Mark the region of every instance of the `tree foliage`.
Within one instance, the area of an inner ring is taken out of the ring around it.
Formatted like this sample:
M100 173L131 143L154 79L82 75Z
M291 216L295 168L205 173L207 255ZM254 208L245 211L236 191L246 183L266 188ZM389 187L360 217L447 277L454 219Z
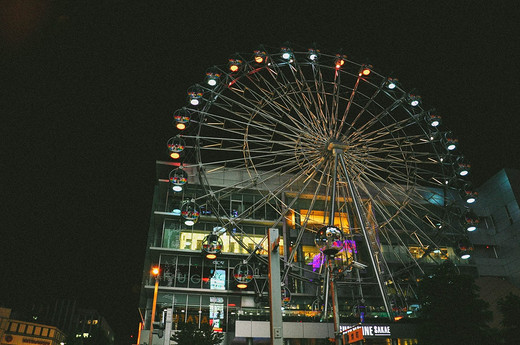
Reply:
M520 297L511 293L508 294L508 295L498 300L498 308L502 316L501 326L502 326L501 332L504 340L505 344L520 344Z
M456 266L450 262L446 262L435 269L432 273L420 281L418 289L418 297L421 304L418 338L420 345L441 344L447 345L466 344L493 344L494 339L491 335L491 331L487 323L492 317L488 304L479 298L477 286L471 276L460 274Z
M178 331L171 336L171 340L175 341L179 345L216 345L221 343L223 339L224 335L213 330L212 326L206 323L202 324L200 328L195 324L193 323L181 323Z

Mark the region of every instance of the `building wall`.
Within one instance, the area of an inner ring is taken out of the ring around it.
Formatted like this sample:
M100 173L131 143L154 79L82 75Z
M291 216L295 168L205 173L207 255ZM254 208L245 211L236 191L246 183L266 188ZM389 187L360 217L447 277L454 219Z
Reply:
M8 326L1 339L1 344L12 345L59 345L65 342L66 338L65 334L55 327L51 326L10 319L8 322Z
M486 276L505 277L516 286L520 288L520 210L519 206L520 172L516 170L503 169L485 183L478 189L479 195L478 201L475 205L475 211L481 220L480 225L477 231L470 233L470 238L475 246L474 259L479 271L480 276Z

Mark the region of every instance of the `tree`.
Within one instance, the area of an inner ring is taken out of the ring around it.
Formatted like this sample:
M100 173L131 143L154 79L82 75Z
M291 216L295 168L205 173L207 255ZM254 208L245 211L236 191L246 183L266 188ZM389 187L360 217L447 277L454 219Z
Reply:
M501 332L504 338L505 344L520 344L520 316L519 312L520 308L520 297L511 293L510 292L507 296L503 297L498 300L498 308L503 317L501 322L502 328Z
M475 345L486 344L493 344L495 340L491 335L491 330L486 323L491 320L492 316L487 303L478 297L478 289L473 277L461 274L453 263L448 261L435 269L433 273L420 280L418 288L418 297L421 304L420 315L420 322L418 326L418 339L420 345L431 345L441 343L445 345L471 344Z
M212 326L206 323L202 324L199 329L196 324L192 323L181 323L178 331L171 336L171 340L175 341L179 345L216 345L221 343L223 339L224 335L213 330Z

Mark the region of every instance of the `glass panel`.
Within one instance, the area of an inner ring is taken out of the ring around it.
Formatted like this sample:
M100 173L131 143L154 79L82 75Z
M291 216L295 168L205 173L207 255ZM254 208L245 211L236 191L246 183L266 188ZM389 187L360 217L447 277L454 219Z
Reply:
M190 271L189 276L189 280L188 287L193 288L201 288L202 286L202 274L203 276L202 267L202 258L200 257L191 257Z
M18 328L18 332L21 333L25 333L26 329L26 324L20 324Z
M188 287L189 271L189 257L181 256L178 257L177 272L175 278L175 286L178 287Z
M19 324L14 322L11 322L9 329L10 332L17 332L17 328ZM31 330L32 332L32 329Z
M172 317L173 329L177 329L179 321L180 322L185 322L187 294L175 294L174 297L174 303Z
M164 225L163 240L162 247L166 248L170 248L179 249L180 247L180 236L181 232L180 223L178 220L165 220Z
M34 329L34 326L30 325L27 325L27 329L26 334L32 334Z
M177 257L170 255L161 255L160 259L162 272L163 274L161 282L160 280L160 285L165 286L170 286L168 287L174 286L176 278L176 269Z

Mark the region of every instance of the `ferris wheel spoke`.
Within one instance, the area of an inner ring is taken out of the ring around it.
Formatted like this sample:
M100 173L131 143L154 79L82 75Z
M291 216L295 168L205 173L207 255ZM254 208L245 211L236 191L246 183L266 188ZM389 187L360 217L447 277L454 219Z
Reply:
M219 95L219 100L227 102L225 103L216 102L212 104L233 115L236 114L240 116L236 109L234 111L232 107L243 109L246 113L242 113L241 117L247 120L249 115L259 115L266 121L285 129L285 131L293 133L297 135L298 133L296 124L282 121L284 115L287 111L287 109L277 107L273 107L279 111L272 113L266 110L266 107L258 103L251 103L250 100L239 94L239 101L227 96ZM269 102L270 106L277 103Z
M394 103L383 109L376 114L371 111L368 111L368 106L361 106L362 110L356 118L356 122L361 118L361 114L366 113L370 115L369 119L353 132L348 134L348 138L351 140L355 140L361 135L366 135L368 129L377 124L382 124L383 118L389 116L394 109L401 105L401 101L395 99ZM351 128L355 128L355 123L351 124ZM381 127L376 127L375 131L376 131L381 128ZM401 121L406 121L409 119L405 119ZM390 126L393 124L389 123L387 124ZM390 131L385 129L386 133ZM384 128L387 126L382 127Z
M255 76L268 86L268 90L263 89L259 89L264 92L266 97L270 97L274 100L280 100L284 103L286 111L285 115L290 119L292 123L301 123L305 129L313 128L318 130L321 126L312 126L317 124L313 119L314 117L311 111L310 113L307 106L302 108L306 111L305 115L301 110L301 103L306 104L306 99L302 95L301 90L299 87L295 89L294 85L298 86L299 80L295 77L295 81L291 82L285 78L282 71L278 70L277 76L283 79L282 81L284 86L282 90L279 86L271 85L273 84L261 75ZM290 113L290 108L296 114L297 118L293 117Z
M341 134L346 120L349 113L355 97L360 81L360 75L356 80L355 84L350 94L350 97L344 110L342 118L336 131L336 139L339 139L340 135ZM368 103L364 106L362 110L363 112L370 103Z
M312 122L312 126L323 130L322 134L323 136L327 135L325 128L322 124L324 119L323 113L316 100L316 95L315 97L316 90L312 90L311 85L307 82L307 78L304 73L302 68L296 71L292 70L295 81L296 89L296 95L299 95L299 99L301 103L305 105L304 108L309 116L310 121ZM312 70L313 75L315 70ZM304 119L301 120L305 121Z

